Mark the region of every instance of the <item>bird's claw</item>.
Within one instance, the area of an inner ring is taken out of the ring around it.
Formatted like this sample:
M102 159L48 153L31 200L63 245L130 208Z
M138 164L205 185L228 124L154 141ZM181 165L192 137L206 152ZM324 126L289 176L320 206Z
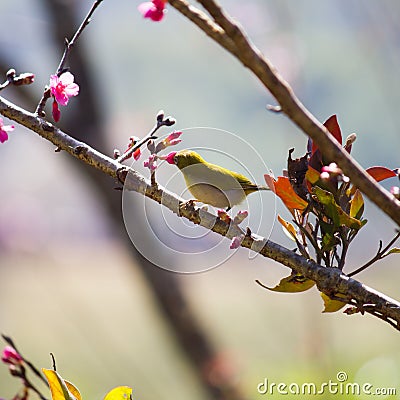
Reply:
M194 210L195 208L195 203L199 201L195 199L191 199L181 203L179 206L179 210Z

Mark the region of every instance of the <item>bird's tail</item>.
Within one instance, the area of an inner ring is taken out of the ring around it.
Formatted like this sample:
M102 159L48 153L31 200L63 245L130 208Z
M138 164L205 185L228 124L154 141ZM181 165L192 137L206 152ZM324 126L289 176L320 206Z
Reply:
M269 187L260 185L257 185L257 190L266 190L270 191L271 189Z

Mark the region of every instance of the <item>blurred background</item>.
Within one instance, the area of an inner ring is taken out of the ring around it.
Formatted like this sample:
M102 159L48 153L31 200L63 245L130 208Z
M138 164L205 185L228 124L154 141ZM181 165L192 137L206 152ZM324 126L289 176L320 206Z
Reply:
M257 385L266 378L271 382L326 382L342 370L348 374L350 382L370 382L376 387L396 387L400 399L400 366L399 333L387 324L367 315L321 314L322 302L317 291L285 295L266 291L255 284L255 278L272 287L290 270L241 249L233 253L225 239L211 258L220 257L220 265L206 272L194 274L174 274L152 265L138 254L124 230L121 191L113 190L117 183L62 153L54 153L54 146L18 125L0 149L0 283L0 331L13 337L24 355L39 367L51 367L50 352L55 353L59 374L76 385L86 399L101 399L108 390L119 385L133 386L135 399L252 399L265 397L257 392ZM136 9L140 1L104 1L71 54L70 65L82 92L62 112L60 127L111 156L114 148L125 150L130 135L143 136L152 126L159 108L177 119L176 130L190 129L179 148L194 146L214 149L209 161L218 161L221 150L232 156L224 165L248 172L260 184L267 167L279 175L285 166L289 148L295 147L296 157L305 154L306 138L286 117L266 111L265 105L276 103L250 73L171 7L161 24L144 20ZM324 0L269 0L220 0L227 10L241 22L256 45L261 49L293 87L300 100L322 121L337 113L344 137L355 131L358 137L352 153L364 167L375 165L399 167L399 128L400 3L390 0ZM3 91L3 96L33 111L51 74L56 70L63 50L63 37L71 35L91 7L91 0L0 0L0 68L3 74L9 68L36 73L32 87ZM365 216L369 220L350 250L346 271L353 270L375 255L379 240L388 241L394 234L394 224L372 204L367 202ZM267 193L249 198L250 226L256 232L290 248L294 246L274 223L276 212L289 219L288 212ZM399 261L393 255L355 278L398 300ZM148 231L137 222L144 242L170 269L183 261L160 248L158 240L147 239ZM159 209L134 196L128 200L141 223L143 215L156 226ZM2 365L0 369L0 397L11 399L20 385ZM197 252L196 241L189 241L184 248L203 269L210 263L210 252ZM176 170L163 165L158 176L164 185ZM216 239L209 234L202 242L213 245ZM227 131L214 136L211 127ZM399 183L394 180L385 182L386 188ZM168 242L168 233L163 233L161 242ZM141 160L134 166L143 171ZM177 192L182 182L177 175ZM183 264L191 266L190 256Z

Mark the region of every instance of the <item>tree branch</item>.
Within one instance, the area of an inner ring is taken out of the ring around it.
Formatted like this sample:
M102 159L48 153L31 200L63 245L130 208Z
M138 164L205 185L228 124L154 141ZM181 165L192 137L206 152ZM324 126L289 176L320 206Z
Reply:
M349 176L353 184L360 189L363 193L395 222L400 226L400 202L373 179L364 170L339 144L329 132L305 107L295 95L290 86L279 74L275 68L250 41L244 31L235 20L222 10L215 0L197 0L214 18L214 22L199 10L192 6L185 0L169 0L170 4L198 26L201 30L227 50L255 74L265 87L276 99L283 113L317 144L322 151L328 158L337 162L347 176Z
M186 203L186 207L182 207L185 203L183 199L160 186L152 186L150 182L131 168L124 165L92 148L85 143L77 140L68 135L50 123L27 111L16 106L0 96L0 114L18 123L35 132L69 154L124 184L126 189L135 191L165 206L176 214L230 239L243 233L238 226L226 223L205 211L200 212ZM356 307L355 312L367 312L384 320L400 331L400 303L368 287L357 281L342 274L340 270L335 268L326 268L293 252L271 241L261 237L247 234L242 242L241 246L252 250L266 257L274 260L290 268L297 273L316 282L318 289L329 296L340 294L345 296L343 301Z

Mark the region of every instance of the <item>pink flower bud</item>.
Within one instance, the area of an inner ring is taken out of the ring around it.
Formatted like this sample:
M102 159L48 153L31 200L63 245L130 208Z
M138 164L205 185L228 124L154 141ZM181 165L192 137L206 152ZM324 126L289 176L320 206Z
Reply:
M54 121L57 122L60 120L61 114L60 110L59 109L58 104L56 100L53 100L52 107L52 113Z
M248 211L244 210L243 211L239 211L235 217L234 218L233 223L237 225L239 225L245 219L248 217Z
M148 159L143 163L144 167L149 168L151 172L152 171L154 171L158 168L157 167L156 161L157 157L155 154L151 154Z
M135 159L136 161L140 158L141 154L141 149L139 148L135 150L133 154L134 161Z
M230 223L231 221L231 217L227 214L225 210L218 210L217 212L218 216L222 221L226 223Z
M398 199L400 199L400 188L397 186L393 186L390 191L393 196Z
M330 176L329 172L323 172L320 174L320 178L324 180L328 180L330 177Z
M14 348L10 346L6 346L3 350L2 355L2 361L5 363L16 365L17 364L21 364L22 360L23 360L21 356Z
M230 249L234 249L239 248L241 244L244 239L245 236L242 233L241 235L234 237L231 243L230 248Z
M34 82L35 75L32 73L22 73L13 80L13 84L17 86L24 85L28 85Z
M0 120L0 143L4 143L7 139L8 141L8 134L7 132L13 131L15 127L12 125L4 125L3 119L1 117Z
M321 170L323 172L327 172L336 175L341 175L343 172L337 165L336 163L331 163L327 166L323 166Z
M181 142L181 139L179 139L183 132L181 131L175 131L168 135L168 136L164 141L167 146L172 146L177 144Z

